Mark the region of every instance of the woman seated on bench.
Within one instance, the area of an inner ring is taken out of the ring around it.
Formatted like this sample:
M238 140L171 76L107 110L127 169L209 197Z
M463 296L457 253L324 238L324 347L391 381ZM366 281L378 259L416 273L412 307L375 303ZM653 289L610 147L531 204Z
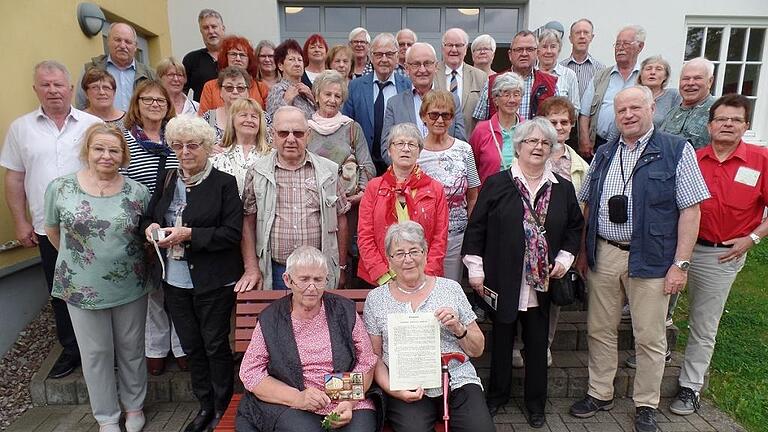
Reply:
M240 377L247 391L239 406L236 419L236 431L322 431L321 423L327 415L332 428L349 432L358 431L372 431L376 429L376 415L373 402L367 399L332 401L326 393L324 375L336 372L362 372L365 392L372 382L373 370L377 360L362 321L357 314L353 301L338 295L325 292L328 271L326 257L318 249L308 246L300 246L288 257L283 278L292 293L276 301L261 313L241 365ZM329 416L333 412L339 416Z

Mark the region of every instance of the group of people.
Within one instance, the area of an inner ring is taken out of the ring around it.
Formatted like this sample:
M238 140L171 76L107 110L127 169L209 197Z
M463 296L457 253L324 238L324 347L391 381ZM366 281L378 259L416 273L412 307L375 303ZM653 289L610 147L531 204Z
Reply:
M551 288L573 267L586 279L588 290L589 385L587 395L571 407L571 415L584 418L613 407L613 382L617 367L617 331L624 307L630 311L636 346L634 392L636 431L654 431L666 353L665 322L671 319L676 295L689 283L691 334L672 412L683 416L695 412L728 292L750 248L768 233L763 211L768 201L768 152L741 139L749 126L751 104L741 95L710 96L714 65L702 57L684 64L677 91L668 87L671 66L657 55L638 63L646 32L640 25L622 28L615 41L615 65L607 68L589 53L594 28L585 18L570 26L571 56L558 64L563 30L521 31L511 41L508 71L491 71L495 40L483 34L470 43L467 33L455 27L443 34L441 62L434 48L408 29L371 36L363 27L350 31L348 45L329 47L322 34L275 44L226 34L221 14L205 8L197 19L205 47L187 54L182 62L167 57L153 69L134 60L137 33L126 23L111 24L107 40L108 54L92 58L83 69L74 108L72 77L64 65L49 59L34 66L34 89L41 107L11 123L0 157L17 238L26 247L39 247L63 352L49 375L60 379L82 364L93 412L102 432L117 432L123 411L128 432L143 430L147 374L162 374L169 351L190 375L200 409L185 431L212 430L228 407L234 386L230 320L237 293L253 290L286 290L286 295L262 312L239 371L247 392L238 409L238 431L318 430L325 416L331 428L350 431L378 430L386 419L395 431L426 431L441 417L441 388L390 389L387 317L394 313L431 312L440 325L441 350L479 358L486 346L477 315L488 313L493 325L490 379L484 388L471 362L450 361L450 419L453 430L494 431L492 416L510 399L513 365L525 366L524 400L529 425L538 428L546 424L547 377L559 309L551 300ZM366 399L334 402L323 391L326 372L362 372ZM326 289L371 288L361 318L350 301ZM487 289L498 293L498 304L491 310L480 299ZM474 66L463 62L471 45Z

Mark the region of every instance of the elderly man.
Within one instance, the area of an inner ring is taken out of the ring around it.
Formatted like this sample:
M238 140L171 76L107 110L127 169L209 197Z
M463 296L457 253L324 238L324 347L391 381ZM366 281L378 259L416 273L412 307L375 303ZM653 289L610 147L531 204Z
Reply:
M579 153L589 161L599 146L617 137L615 118L613 106L616 94L621 90L635 85L640 71L638 57L644 46L646 31L639 25L630 25L621 29L614 44L614 51L616 64L612 67L604 69L597 73L581 95L581 103L579 119Z
M370 56L373 61L373 67L374 73L365 75L352 81L349 86L349 95L342 109L342 113L358 122L361 126L365 134L371 156L376 167L377 175L381 175L386 170L387 165L381 156L382 150L385 111L390 99L400 92L410 88L410 81L405 77L393 72L395 66L398 49L395 37L390 33L381 33L373 40Z
M430 44L416 42L406 53L408 73L413 87L402 91L389 101L384 117L384 128L382 134L382 142L386 142L389 131L393 125L406 122L415 124L419 129L424 137L427 135L428 131L419 114L423 97L435 87L437 65L436 52ZM454 117L453 123L448 132L451 136L467 142L464 126L463 116L459 115ZM391 161L386 146L382 146L382 157L388 166ZM455 112L461 112L461 105L458 96L454 94Z
M700 213L699 203L709 196L692 147L682 138L653 129L654 100L650 90L640 85L619 91L615 98L614 110L620 136L600 149L596 154L579 195L588 224L577 266L586 276L590 294L588 309L589 383L586 398L571 405L570 413L583 419L613 407L614 380L617 368L617 338L624 297L629 300L637 357L637 369L634 381L635 431L657 431L656 417L667 346L664 319L670 294L680 291L685 285L693 247L698 232Z
M438 66L435 78L435 88L439 89L448 90L458 97L463 111L457 109L457 113L463 113L466 136L470 136L476 122L472 117L472 113L479 100L487 81L487 74L481 70L474 67L464 62L469 44L469 38L466 32L459 28L451 28L444 33L442 40L442 50L443 62Z
M511 69L490 76L473 113L473 117L478 120L486 120L496 113L495 104L488 103L492 98L490 92L497 76L502 73L514 71L524 79L524 87L518 113L522 121L536 116L538 105L546 99L557 94L557 84L558 78L535 68L537 57L538 42L535 34L527 30L523 30L514 35L508 54L511 65Z
M287 259L293 250L302 245L312 246L322 251L328 262L328 287L343 287L343 274L339 271L346 269L347 221L345 214L349 207L338 178L338 164L307 151L308 123L302 111L292 106L283 106L275 112L272 126L273 144L277 151L257 161L247 173L243 196L244 213L242 249L245 272L234 288L240 292L253 289L276 290L287 290L283 276Z
M369 48L371 41L371 37L366 28L358 27L349 32L348 43L353 52L353 55L355 59L355 69L353 73L356 78L373 72L373 64L368 60Z
M663 131L687 138L696 150L705 146L710 142L707 122L709 111L715 100L710 91L713 82L714 64L705 58L701 57L690 60L682 68L679 83L679 92L682 98L681 105L670 110L660 127Z
M719 98L709 110L709 133L711 140L709 145L696 151L699 165L712 197L701 204L702 212L699 234L693 250L688 288L690 333L686 347L684 361L679 380L680 389L669 410L678 415L689 415L699 409L699 395L704 383L704 376L713 354L718 327L732 284L745 263L747 251L768 234L768 219L764 218L764 210L768 203L768 153L765 148L744 143L742 137L749 127L750 101L742 95L730 94Z
M200 49L192 51L185 55L182 61L186 71L187 79L185 87L185 92L192 88L194 100L199 102L201 93L205 83L212 79L216 79L218 75L218 65L217 61L225 31L225 27L221 15L216 11L212 9L202 9L198 16L198 20L199 30L205 46Z
M407 76L405 55L408 48L409 48L419 40L415 32L407 28L404 28L397 32L395 37L398 45L398 63L395 69L395 72L403 76Z
M576 21L571 25L570 30L569 39L572 46L571 56L561 61L560 64L574 71L577 77L578 83L579 95L584 94L587 86L597 72L605 69L605 65L599 61L589 53L589 48L594 36L594 28L592 23L588 18L583 18Z
M48 60L37 64L34 69L34 90L41 105L38 109L14 120L10 125L0 157L0 164L7 169L5 176L5 198L14 221L17 240L26 248L38 246L49 292L52 288L57 251L44 233L44 193L49 183L55 178L79 171L82 163L80 157L81 139L88 126L102 122L99 118L78 110L71 106L73 88L68 70L60 63ZM49 373L49 378L59 378L69 375L80 363L80 355L66 304L62 299L51 298L56 323L57 337L63 348L63 352ZM32 218L31 224L27 217L27 208Z
M123 23L113 23L110 27L107 40L108 54L103 54L92 59L84 65L84 73L94 67L105 70L113 76L116 82L114 107L127 112L135 84L145 79L157 79L154 70L142 63L134 59L137 48L137 33L130 25ZM84 109L87 105L87 100L84 90L78 84L77 99L77 108Z

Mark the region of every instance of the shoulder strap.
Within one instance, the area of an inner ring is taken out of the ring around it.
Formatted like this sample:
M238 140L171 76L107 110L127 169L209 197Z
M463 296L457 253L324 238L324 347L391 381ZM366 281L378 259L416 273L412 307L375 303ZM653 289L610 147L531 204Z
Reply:
M350 124L350 145L352 152L352 154L355 154L356 150L356 124L353 120Z
M546 229L539 219L538 215L528 200L525 199L510 170L506 170L511 181L518 193L521 199L525 204L528 208L539 230L542 234L546 233Z

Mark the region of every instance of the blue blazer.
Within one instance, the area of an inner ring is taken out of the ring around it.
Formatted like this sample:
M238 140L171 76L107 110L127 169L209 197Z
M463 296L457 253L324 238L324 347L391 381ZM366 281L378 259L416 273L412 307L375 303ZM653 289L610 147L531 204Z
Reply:
M353 119L361 125L370 150L371 152L374 133L374 103L373 96L374 74L367 74L350 81L348 89L348 97L341 110L343 114ZM394 76L396 91L398 93L411 88L411 83L408 78L395 73ZM382 142L384 137L384 132L382 132Z

